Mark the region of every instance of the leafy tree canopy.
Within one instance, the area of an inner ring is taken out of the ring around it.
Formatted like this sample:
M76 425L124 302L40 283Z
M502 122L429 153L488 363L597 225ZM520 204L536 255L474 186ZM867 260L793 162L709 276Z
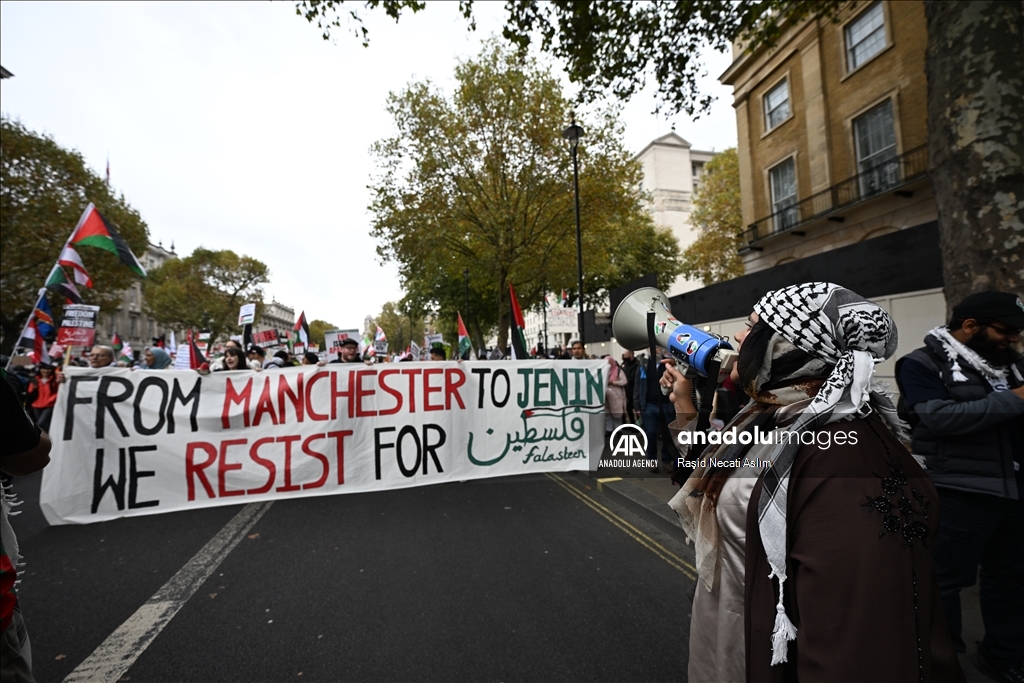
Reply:
M216 251L199 247L188 257L170 260L151 272L144 283L144 294L147 313L162 323L198 329L205 328L211 331L211 346L219 339L237 331L237 320L240 306L247 303L257 303L257 319L263 307L263 294L261 286L269 281L269 268L257 259L239 255L229 250Z
M702 181L693 199L694 209L690 215L690 223L701 232L698 239L683 251L683 275L688 278L696 278L708 285L744 275L743 263L738 253L742 229L739 164L736 148L730 148L717 155L705 165Z
M148 244L148 229L138 212L128 204L124 196L115 197L105 182L87 166L80 152L63 148L50 137L32 132L20 122L3 117L0 121L0 316L5 351L12 347L36 301L36 297L87 205L92 202L121 235L136 255L143 257ZM113 311L120 303L121 294L137 277L112 254L104 250L85 247L79 252L93 280L94 289L81 289L85 302ZM55 315L60 316L63 301L55 295L49 295Z
M400 353L413 341L422 346L424 339L424 321L422 313L415 311L406 300L399 302L388 302L384 304L381 311L373 320L375 326L381 327L384 331L388 341L390 351Z
M483 345L480 333L498 326L499 346L504 346L509 320L508 284L512 282L524 308L538 303L545 291L576 290L576 256L572 157L562 135L571 111L556 77L533 61L492 39L479 56L456 67L456 91L448 96L428 82L414 83L389 98L387 107L395 122L397 134L372 145L380 170L371 183L373 227L381 259L396 261L411 307L436 311L442 319L455 321L457 311L466 307L466 271L469 278L469 313L479 345ZM664 282L673 280L680 268L676 242L669 230L654 227L639 190L641 170L622 144L622 130L614 109L590 114L581 122L585 132L578 151L585 294L592 303L603 297L603 291L652 271Z
M642 89L651 77L657 84L660 103L672 112L685 111L690 117L707 111L714 97L700 90L699 81L706 73L698 54L707 46L723 52L741 37L751 49L776 43L785 25L812 16L837 17L844 0L740 0L732 3L719 0L681 0L666 2L609 2L605 0L507 0L503 37L524 53L538 37L540 49L562 62L571 80L580 85L580 100L593 101L608 92L617 99L628 99ZM344 0L301 0L296 3L296 13L319 27L325 40L331 39L331 28L341 28L341 16L347 17L354 34L368 47L370 38L354 2L345 6ZM418 12L426 8L426 3L413 0L372 0L362 3L365 10L383 9L388 16L398 21L403 11ZM470 29L475 29L472 0L460 0L459 7Z
M321 350L325 350L325 331L329 329L338 329L335 325L324 320L316 319L308 323L310 332L311 339L310 340L312 344L316 344Z

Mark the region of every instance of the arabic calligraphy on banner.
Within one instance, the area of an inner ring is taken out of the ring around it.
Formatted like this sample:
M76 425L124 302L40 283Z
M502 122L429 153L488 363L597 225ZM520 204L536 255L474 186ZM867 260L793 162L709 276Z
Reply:
M219 372L202 376L193 371L69 368L55 407L50 433L54 446L40 492L41 508L50 524L87 523L121 517L292 497L352 493L534 472L595 469L603 444L603 407L608 368L604 362L525 361L496 363L490 362L304 366L280 370Z

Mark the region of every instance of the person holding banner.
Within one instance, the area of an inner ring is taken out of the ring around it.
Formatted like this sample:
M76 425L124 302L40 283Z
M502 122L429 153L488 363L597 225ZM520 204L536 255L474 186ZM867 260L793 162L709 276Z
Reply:
M338 358L330 363L362 363L363 361L360 356L359 351L359 342L351 336L341 341L341 344Z
M159 370L168 368L172 362L169 354L162 348L154 346L147 349L144 356L146 367L145 369L154 370Z
M112 366L115 362L115 355L112 347L101 345L94 345L88 356L90 367L95 368L100 368Z
M251 369L241 349L236 346L229 346L225 349L225 353L219 367L215 368L214 371L229 371Z

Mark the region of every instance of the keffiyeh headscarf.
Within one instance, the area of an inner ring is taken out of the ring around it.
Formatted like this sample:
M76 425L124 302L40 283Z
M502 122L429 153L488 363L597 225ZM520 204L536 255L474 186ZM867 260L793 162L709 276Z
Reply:
M883 392L884 386L873 382L874 365L891 357L897 349L897 331L894 321L884 309L849 290L831 283L814 282L787 287L767 293L753 308L760 318L792 345L833 368L813 400L787 429L794 433L818 428L833 422L865 416L876 411L896 435L905 439L906 435L892 403ZM786 571L788 482L796 453L800 446L799 438L779 440L767 456L773 466L765 471L758 507L759 528L772 576L779 580L779 597L773 636L772 666L787 661L788 641L796 638L796 629L786 614L783 599Z

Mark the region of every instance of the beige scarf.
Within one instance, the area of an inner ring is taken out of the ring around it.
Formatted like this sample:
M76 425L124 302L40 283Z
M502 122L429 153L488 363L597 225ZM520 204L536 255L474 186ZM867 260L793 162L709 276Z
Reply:
M713 587L719 552L718 547L720 539L716 508L719 496L726 481L736 472L735 468L719 468L707 466L697 466L681 489L668 503L677 513L688 542L694 542L697 573L705 589L710 592ZM758 392L755 400L745 406L725 428L739 433L752 430L756 424L765 432L792 422L811 401L824 381L819 379L802 379L792 384ZM751 445L722 445L710 446L700 458L706 462L715 456L730 460L741 458ZM686 426L692 429L695 420Z

